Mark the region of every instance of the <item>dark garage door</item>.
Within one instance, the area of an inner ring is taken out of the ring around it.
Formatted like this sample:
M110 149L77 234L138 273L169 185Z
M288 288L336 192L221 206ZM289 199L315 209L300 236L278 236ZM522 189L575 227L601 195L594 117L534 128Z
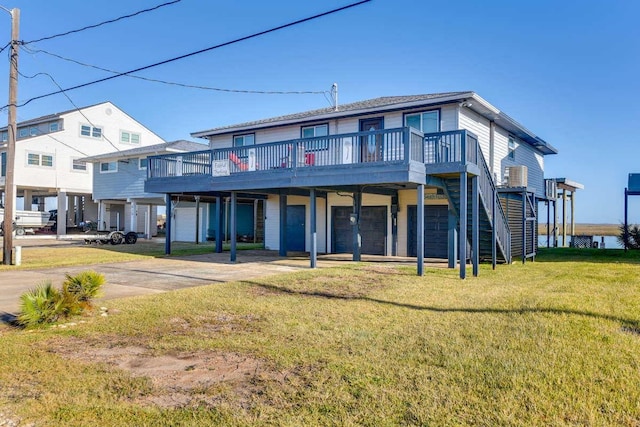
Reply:
M424 207L425 211L425 224L424 251L425 257L434 258L448 258L448 206L436 205L428 205ZM417 207L415 206L408 206L408 245L407 252L409 256L417 256L416 245Z
M363 206L361 209L360 228L361 240L361 254L385 255L385 250L387 230L387 206ZM332 253L353 253L353 231L350 222L350 218L353 208L349 206L341 206L337 207L332 207Z

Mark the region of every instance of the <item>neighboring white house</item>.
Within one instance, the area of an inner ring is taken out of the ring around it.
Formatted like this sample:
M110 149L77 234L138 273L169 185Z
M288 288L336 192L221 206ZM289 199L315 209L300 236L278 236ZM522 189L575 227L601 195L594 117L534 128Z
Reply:
M73 226L84 220L97 218L98 206L91 200L93 165L81 159L91 156L138 147L165 143L162 139L109 101L103 103L49 115L18 123L15 156L14 182L16 187L17 206L27 210L45 211L45 198L57 198L58 222L57 234L66 234L66 226ZM0 175L0 189L4 201L5 191L7 127L0 129L2 169Z
M180 140L107 153L83 158L82 161L93 164L93 201L99 205L96 218L86 218L97 221L98 229L103 230L117 229L128 232L132 231L143 235L148 238L157 234L157 207L166 205L164 194L158 193L148 193L144 191L144 182L147 177L147 157L153 155L188 152L208 149L206 145L188 141Z

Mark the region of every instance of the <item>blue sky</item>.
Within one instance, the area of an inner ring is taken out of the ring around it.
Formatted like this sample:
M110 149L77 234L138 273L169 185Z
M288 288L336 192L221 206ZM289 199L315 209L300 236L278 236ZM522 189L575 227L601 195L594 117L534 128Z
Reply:
M623 218L623 192L629 172L640 172L640 151L635 124L640 122L640 105L634 97L640 92L640 29L636 21L640 13L640 2L632 0L586 1L477 1L433 2L414 0L375 0L350 10L140 73L145 77L220 88L289 91L327 91L337 81L342 103L383 96L473 90L560 150L559 155L546 157L546 177L566 177L586 185L576 196L576 221L619 223ZM350 3L336 0L309 2L276 0L233 2L186 0L143 15L76 34L28 45L33 49L41 49L104 68L125 71L251 34ZM82 106L110 100L166 140L188 139L191 132L240 122L328 106L323 95L254 95L187 89L124 77L67 93L76 105ZM162 0L92 2L71 0L15 0L2 6L21 9L21 39L27 41L82 27L159 4ZM46 71L64 88L110 75L104 72L67 63L40 53L20 52L20 70L27 75ZM74 108L62 94L31 102L17 111L20 120ZM18 96L21 101L58 89L47 77L20 79ZM10 22L8 14L0 14L0 44L9 40ZM630 220L640 223L640 200L631 200ZM0 67L0 82L7 81L8 63L6 54ZM7 85L0 84L0 99L7 99Z

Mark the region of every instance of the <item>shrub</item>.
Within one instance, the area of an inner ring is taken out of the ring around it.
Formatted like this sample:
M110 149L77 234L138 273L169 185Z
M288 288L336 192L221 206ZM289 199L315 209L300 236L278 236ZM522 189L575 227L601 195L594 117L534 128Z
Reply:
M21 308L18 317L18 323L27 328L41 326L55 322L61 318L81 314L85 309L92 308L91 300L99 295L105 280L104 275L93 271L86 271L73 276L67 274L61 290L57 289L48 281L25 293L21 297Z
M60 316L65 315L65 311L64 307L65 303L61 292L54 288L50 281L46 281L39 285L35 288L21 295L21 307L17 322L26 327L34 327L50 323L57 321Z
M105 276L94 271L85 271L74 276L66 275L66 278L62 285L63 292L75 296L78 302L90 306L91 299L92 299L100 295L101 289L105 282Z
M637 225L628 225L628 233L625 233L625 225L621 224L619 227L619 234L617 237L618 242L624 247L631 249L640 249L640 227Z

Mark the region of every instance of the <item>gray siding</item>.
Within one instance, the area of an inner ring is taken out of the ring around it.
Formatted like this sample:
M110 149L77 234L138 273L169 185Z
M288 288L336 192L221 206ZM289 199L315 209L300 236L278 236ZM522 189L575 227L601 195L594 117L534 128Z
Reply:
M111 173L100 173L100 167L98 162L93 169L94 178L93 181L94 185L93 196L94 200L116 199L143 198L163 197L163 195L154 193L144 193L144 182L146 178L147 171L138 169L138 158L134 158L118 161L118 171Z

